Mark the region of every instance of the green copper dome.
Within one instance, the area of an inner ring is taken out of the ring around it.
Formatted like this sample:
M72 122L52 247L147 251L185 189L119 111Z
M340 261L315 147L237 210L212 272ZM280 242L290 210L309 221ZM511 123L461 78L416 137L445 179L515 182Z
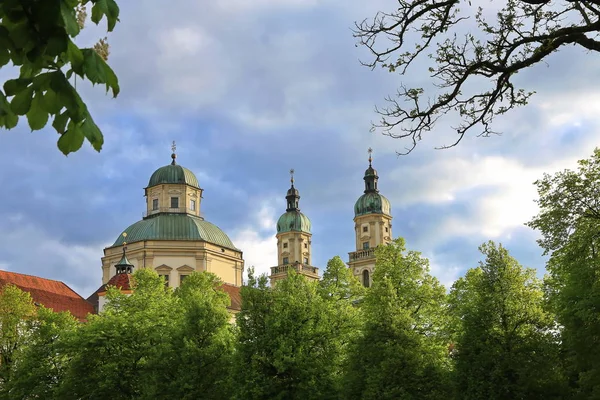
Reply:
M311 223L308 217L298 211L289 211L281 215L277 223L277 233L281 233L293 231L303 232L310 233L311 227Z
M186 214L156 214L133 224L125 230L126 236L120 235L118 239L114 242L113 246L121 246L125 240L128 243L146 240L176 240L203 241L234 250L238 250L226 234L219 228L213 224L198 217Z
M150 187L162 184L186 184L200 189L199 184L197 179L193 172L179 165L171 164L157 169L152 175L147 186Z
M391 215L391 208L389 200L384 196L378 193L374 192L368 192L361 195L356 202L354 207L355 217L368 214L380 214Z

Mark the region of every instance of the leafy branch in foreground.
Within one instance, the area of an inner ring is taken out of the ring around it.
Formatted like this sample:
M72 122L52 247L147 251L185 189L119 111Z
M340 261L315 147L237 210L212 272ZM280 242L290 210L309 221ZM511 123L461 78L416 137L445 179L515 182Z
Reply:
M120 92L117 76L107 64L103 55L97 48L79 48L73 40L81 30L85 16L81 11L91 2L91 20L97 24L106 17L108 32L112 31L118 21L119 9L114 0L64 0L50 1L4 0L0 6L0 68L11 64L19 68L19 78L7 80L0 92L0 126L10 130L18 124L19 116L25 116L32 131L41 129L46 126L51 115L53 119L52 125L59 135L58 148L66 155L79 149L86 138L98 152L102 148L103 136L77 91L69 81L74 74L95 84L105 84L107 92L111 90L114 97ZM100 49L107 49L102 41Z
M386 97L387 106L375 109L382 119L371 128L394 138L408 139L411 144L404 154L410 153L421 139L423 133L431 130L442 115L453 114L460 118L460 123L452 128L459 134L457 140L438 148L448 148L457 145L471 128L479 131L479 137L495 133L490 126L495 116L501 115L518 106L526 105L533 92L515 86L513 81L515 74L545 60L549 55L565 45L576 45L595 52L600 51L600 41L596 40L600 29L600 0L580 1L567 0L565 4L556 7L550 0L507 0L503 8L497 12L494 23L485 17L481 6L473 15L477 26L465 26L472 16L461 12L460 7L467 10L472 8L471 0L398 0L397 10L390 13L380 12L372 19L356 23L354 34L359 44L367 48L374 58L362 64L371 68L378 66L405 75L411 66L421 68L413 63L430 58L432 62L428 69L431 78L439 91L435 96L424 99L425 89L401 86L395 96ZM469 32L462 35L457 34L459 30Z

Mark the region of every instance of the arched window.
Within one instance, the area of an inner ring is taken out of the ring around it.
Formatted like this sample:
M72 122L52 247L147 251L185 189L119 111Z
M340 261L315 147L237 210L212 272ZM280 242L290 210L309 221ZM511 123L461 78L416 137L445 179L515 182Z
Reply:
M363 285L366 287L370 287L370 279L369 272L368 270L364 270L362 276L363 274Z

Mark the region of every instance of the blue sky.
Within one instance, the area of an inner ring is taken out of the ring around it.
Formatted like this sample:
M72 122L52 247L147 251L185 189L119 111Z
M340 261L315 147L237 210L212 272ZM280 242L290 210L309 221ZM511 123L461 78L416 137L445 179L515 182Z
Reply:
M458 147L441 151L433 148L453 140L452 119L442 119L409 156L396 156L407 144L369 131L371 121L378 119L373 110L402 83L415 87L423 78L418 74L402 76L360 66L359 59L369 59L364 49L356 47L351 31L354 22L394 6L394 0L360 2L308 0L226 0L203 2L146 0L143 7L121 1L121 21L108 39L111 46L110 64L118 74L122 90L117 100L104 95L103 87L79 86L105 136L105 148L98 154L86 143L82 150L65 158L56 148L57 136L51 128L31 133L24 122L16 129L0 134L0 183L5 192L0 199L0 268L62 280L86 297L100 285L102 251L129 225L140 219L145 208L143 190L152 172L170 161L170 143L177 141L179 163L195 172L205 193L201 207L206 219L220 226L244 252L245 264L265 273L276 261L275 221L284 210L290 167L295 169L301 209L313 222L313 264L324 269L329 258L353 251L353 203L362 193L368 146L374 149L374 166L380 173L380 191L392 202L393 235L406 237L408 247L420 251L430 259L433 273L447 286L481 259L477 246L490 239L503 243L522 264L543 271L544 259L535 241L537 234L523 225L536 213L534 181L544 174L575 166L576 160L589 157L600 138L600 89L589 82L600 82L600 57L574 48L565 49L518 77L523 88L537 91L529 105L496 120L494 127L504 135L487 138L467 137ZM77 41L82 46L90 45L105 34L90 22ZM3 69L0 78L12 77L14 71Z

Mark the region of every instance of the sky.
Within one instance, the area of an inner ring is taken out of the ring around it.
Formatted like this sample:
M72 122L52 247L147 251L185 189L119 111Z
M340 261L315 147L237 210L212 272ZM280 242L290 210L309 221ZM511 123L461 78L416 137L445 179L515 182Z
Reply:
M524 225L537 211L534 181L546 173L575 168L577 160L589 157L600 142L600 87L590 83L600 82L600 56L570 46L517 77L520 87L536 91L528 105L496 119L493 127L503 134L483 139L471 133L456 147L442 151L434 148L453 141L452 119L441 119L408 156L397 156L409 143L370 132L371 122L379 119L373 109L402 84L415 87L422 83L418 71L404 75L361 66L359 60L369 60L369 54L357 44L351 30L355 21L371 17L379 10L392 10L396 1L288 0L218 0L207 2L145 0L143 4L121 1L120 23L108 37L111 53L108 61L120 78L121 92L115 100L101 86L77 85L104 135L106 143L99 154L86 142L81 150L65 158L56 147L57 136L51 127L31 133L24 118L17 129L0 132L0 186L4 192L0 199L0 269L64 281L85 298L100 286L102 249L111 245L126 227L140 219L145 210L144 189L153 171L169 163L171 141L177 141L178 162L195 173L205 194L200 208L207 220L219 226L243 252L246 267L254 266L260 274L276 264L276 221L285 210L285 195L289 185L289 169L295 169L295 183L301 194L300 208L312 221L313 264L323 271L329 259L339 254L345 261L354 249L353 205L364 189L362 176L368 166L367 149L373 148L373 166L379 171L379 190L392 202L393 235L405 237L408 249L419 251L430 260L431 272L447 286L483 259L477 247L488 239L501 243L526 267L536 268L542 277L546 260L536 242L539 234ZM76 42L84 48L104 36L105 25L96 28L90 21ZM0 81L14 77L13 69L0 70Z

